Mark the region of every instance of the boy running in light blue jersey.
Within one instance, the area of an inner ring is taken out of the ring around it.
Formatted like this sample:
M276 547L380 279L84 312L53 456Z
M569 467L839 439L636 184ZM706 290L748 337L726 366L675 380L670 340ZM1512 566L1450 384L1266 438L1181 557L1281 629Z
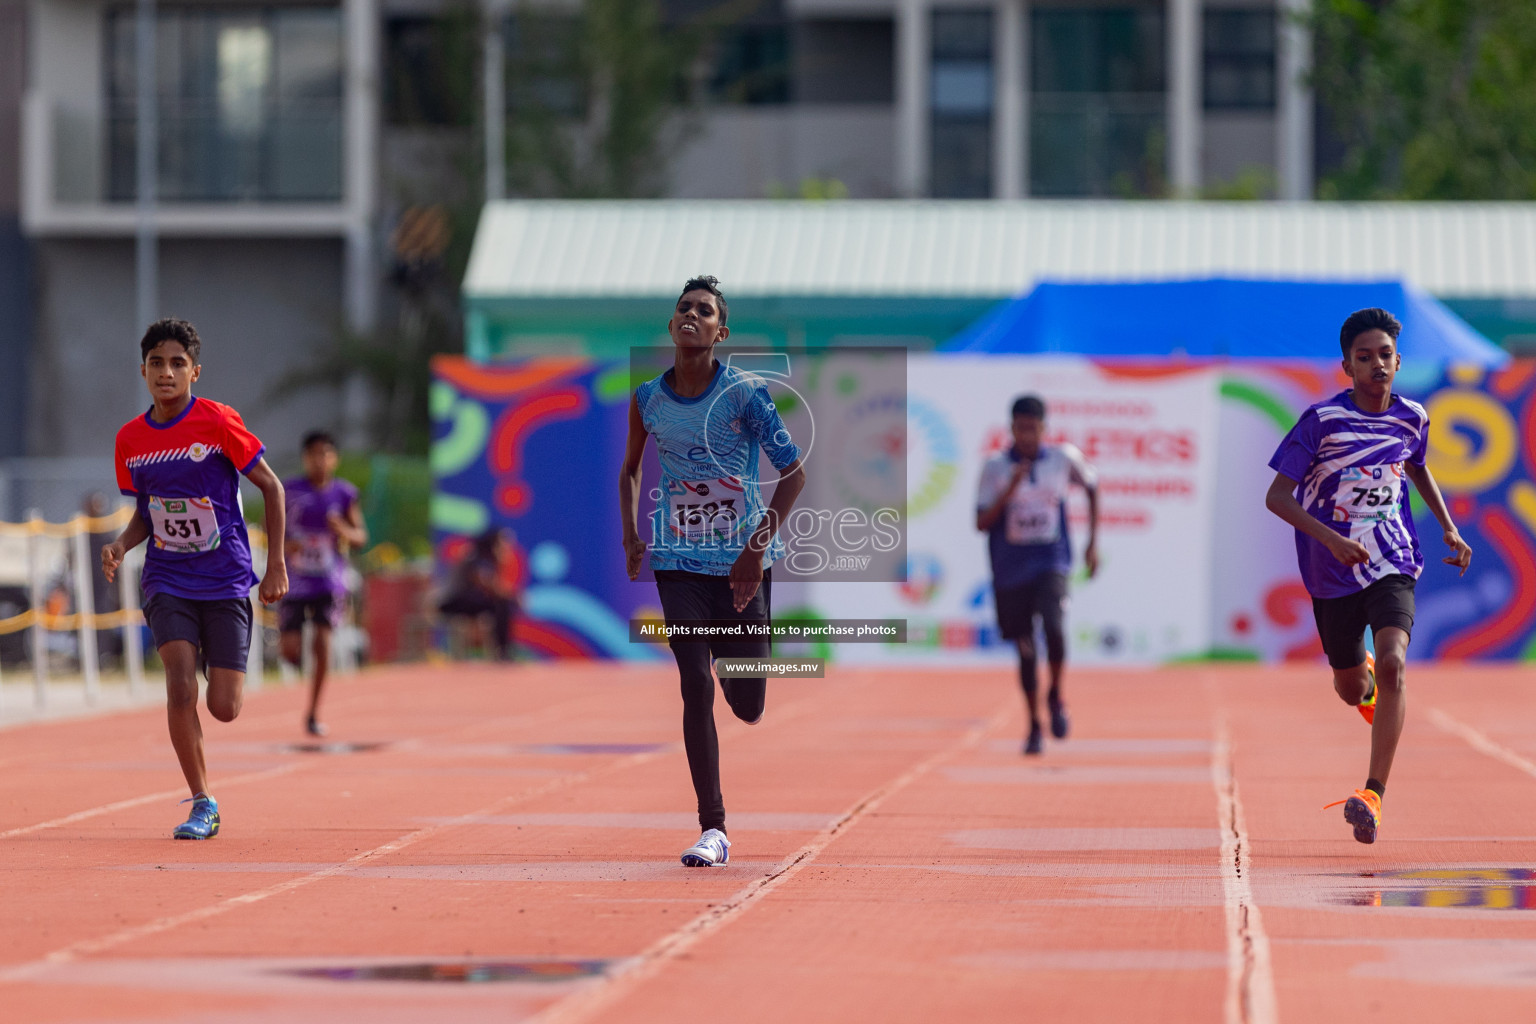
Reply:
M652 514L653 546L650 557L666 622L768 623L771 563L785 552L777 531L805 484L800 455L760 377L721 364L713 348L728 337L727 305L713 276L689 279L667 324L674 346L674 368L639 386L631 403L627 443L619 484L624 549L629 578L637 579L647 547L637 531L642 459L647 437L655 436L662 472L660 496ZM684 741L703 834L680 858L687 866L721 866L729 857L713 708L715 683L712 667L714 657L768 657L771 648L767 638L699 640L671 639L681 678ZM765 708L766 678L720 680L726 699L737 717L751 724L760 720ZM781 474L770 503L764 506L757 475L760 449Z

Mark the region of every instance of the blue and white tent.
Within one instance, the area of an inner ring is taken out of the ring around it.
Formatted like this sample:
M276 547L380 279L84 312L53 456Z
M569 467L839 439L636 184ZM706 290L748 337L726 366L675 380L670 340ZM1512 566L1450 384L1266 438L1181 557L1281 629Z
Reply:
M1006 301L941 347L944 351L978 353L1068 353L1101 357L1171 356L1337 359L1339 327L1353 310L1375 306L1391 310L1405 325L1398 344L1406 360L1422 365L1467 364L1495 367L1505 364L1510 356L1429 294L1400 281L1340 282L1206 279L1139 283L1041 283L1025 296Z

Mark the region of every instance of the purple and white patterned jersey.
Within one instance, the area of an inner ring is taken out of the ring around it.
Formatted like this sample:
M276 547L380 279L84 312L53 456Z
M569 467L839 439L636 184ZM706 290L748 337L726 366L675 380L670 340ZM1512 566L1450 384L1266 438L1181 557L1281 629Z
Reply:
M316 488L306 476L284 481L286 513L286 535L291 554L288 560L290 586L287 597L292 600L311 600L329 595L343 596L347 593L346 580L347 561L329 524L329 517L332 513L345 518L359 497L358 489L348 481L333 477L323 488Z
M1295 539L1301 574L1309 593L1316 598L1335 598L1355 593L1387 575L1402 574L1417 578L1425 565L1409 507L1404 464L1424 466L1429 418L1423 406L1395 394L1386 412L1375 414L1358 409L1347 390L1310 407L1279 445L1268 466L1298 482L1296 497L1307 513L1339 533L1362 544L1370 554L1370 562L1346 567L1319 542L1298 530Z

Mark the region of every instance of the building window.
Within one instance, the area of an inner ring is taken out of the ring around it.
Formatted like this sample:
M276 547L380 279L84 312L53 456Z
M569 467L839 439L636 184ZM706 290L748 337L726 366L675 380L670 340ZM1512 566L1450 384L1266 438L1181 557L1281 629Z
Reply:
M171 201L333 201L342 198L342 44L340 11L333 7L253 8L163 8L157 16L157 37L160 197ZM136 198L136 58L134 9L122 8L108 12L109 196L118 202Z
M894 102L894 22L891 18L858 20L808 19L795 23L793 42L794 77L793 93L796 103L819 104L889 104Z
M588 110L588 95L580 21L574 16L528 8L508 17L505 34L505 58L508 114L515 118L520 114L549 116L558 120L583 118Z
M937 198L983 198L991 195L992 155L993 66L992 11L988 10L939 10L932 13L931 120L931 193Z
M1049 196L1147 196L1166 192L1166 78L1163 10L1152 8L1120 9L1053 9L1034 7L1031 12L1030 193Z
M715 102L749 105L767 105L784 104L790 102L792 70L790 25L787 20L775 19L760 23L737 24L724 29L713 46L714 68L709 84L709 95Z
M384 28L384 107L386 123L395 126L469 126L473 122L476 62L479 58L475 22L468 18L406 16L388 18Z
M1274 10L1234 9L1206 9L1203 19L1203 103L1206 110L1232 110L1271 111L1276 105L1276 17Z

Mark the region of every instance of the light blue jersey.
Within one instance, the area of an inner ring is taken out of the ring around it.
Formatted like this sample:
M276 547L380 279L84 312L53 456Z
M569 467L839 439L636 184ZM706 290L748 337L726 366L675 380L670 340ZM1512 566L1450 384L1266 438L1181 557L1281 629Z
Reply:
M726 576L764 512L758 473L759 447L780 471L800 458L800 450L791 439L761 377L717 362L715 376L699 397L679 397L669 384L666 373L642 384L636 390L637 405L646 431L656 439L662 472L661 495L652 514L653 538L650 561L652 570L682 570L711 575ZM784 554L784 541L777 535L762 557L765 569Z

